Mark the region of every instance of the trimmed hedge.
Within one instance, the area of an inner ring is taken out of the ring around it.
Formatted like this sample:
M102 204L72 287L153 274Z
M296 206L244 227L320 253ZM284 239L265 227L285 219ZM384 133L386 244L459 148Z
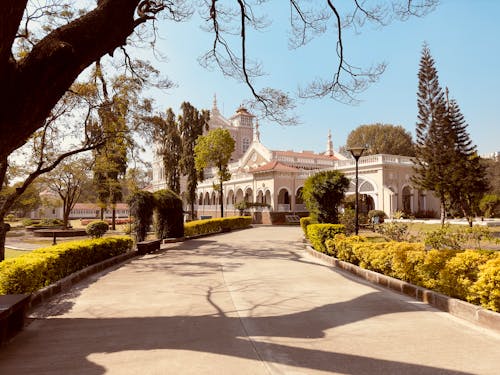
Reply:
M307 231L306 237L307 237L315 249L323 253L327 253L327 249L325 243L327 240L332 239L338 234L345 233L345 226L341 224L309 224L306 229Z
M35 250L27 254L0 262L0 294L7 294L30 293L49 285L73 273L91 265L126 252L133 246L131 238L124 236L117 236L90 240L73 241Z
M311 217L307 216L308 217L304 217L300 218L300 225L305 235L307 236L307 227L311 224L316 223Z
M92 237L93 238L101 238L109 229L109 224L104 221L98 220L90 223L86 226L86 233Z
M347 237L343 235L338 235L333 239L327 240L325 245L327 253L341 260L358 265L363 268L384 274L417 285L440 292L449 296L481 305L486 308L500 312L500 253L492 251L472 250L461 251L455 250L425 250L423 243L394 242L374 243L368 242L365 238L357 236Z
M248 228L252 222L252 217L248 216L241 216L237 217L220 218L199 220L189 222L184 224L184 233L186 237L190 237L200 235L220 232L228 230Z

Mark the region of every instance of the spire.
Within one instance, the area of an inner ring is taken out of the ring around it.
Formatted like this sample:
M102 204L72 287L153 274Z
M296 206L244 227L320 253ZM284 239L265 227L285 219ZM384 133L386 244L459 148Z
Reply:
M260 137L259 124L257 119L256 121L255 129L254 133L254 137L253 141L256 142L260 143Z
M216 95L214 92L213 105L211 112L213 116L214 115L220 114L219 110L217 106L217 100Z
M327 152L326 150L325 155L329 156L333 156L334 155L333 144L332 139L331 130L329 130L328 133Z

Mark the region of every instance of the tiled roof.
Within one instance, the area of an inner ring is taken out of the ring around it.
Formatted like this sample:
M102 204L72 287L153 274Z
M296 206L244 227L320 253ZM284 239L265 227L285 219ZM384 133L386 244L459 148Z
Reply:
M338 158L334 156L325 155L323 154L319 154L312 152L303 152L287 151L283 151L275 150L274 153L278 156L296 157L301 158L321 159L328 160L338 160Z
M263 172L269 171L288 172L295 172L299 171L298 169L284 164L278 161L275 160L256 168L252 169L249 171L250 173Z

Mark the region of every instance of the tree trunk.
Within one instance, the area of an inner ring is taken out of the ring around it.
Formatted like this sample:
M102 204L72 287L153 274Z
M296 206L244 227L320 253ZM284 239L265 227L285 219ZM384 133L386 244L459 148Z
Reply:
M5 241L6 237L7 227L4 222L4 217L2 216L0 216L0 262L4 260L5 258Z
M444 227L446 216L446 209L444 201L442 200L440 204L440 211L441 227Z
M111 228L112 230L116 230L116 209L113 205L112 212L112 223Z
M100 210L100 220L103 221L104 219L104 210L105 212L104 208L101 207Z
M221 177L220 182L220 200L221 214L221 218L225 217L224 216L223 209L223 181Z

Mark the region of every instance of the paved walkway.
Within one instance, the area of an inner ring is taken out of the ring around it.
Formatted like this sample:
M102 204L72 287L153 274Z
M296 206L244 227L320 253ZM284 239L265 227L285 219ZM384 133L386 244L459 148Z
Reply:
M0 374L228 374L498 374L500 367L500 338L498 334L483 330L395 293L375 287L320 264L306 254L300 241L300 229L296 227L259 227L170 245L168 251L135 259L106 272L95 275L34 313L35 320L19 335L0 350Z

